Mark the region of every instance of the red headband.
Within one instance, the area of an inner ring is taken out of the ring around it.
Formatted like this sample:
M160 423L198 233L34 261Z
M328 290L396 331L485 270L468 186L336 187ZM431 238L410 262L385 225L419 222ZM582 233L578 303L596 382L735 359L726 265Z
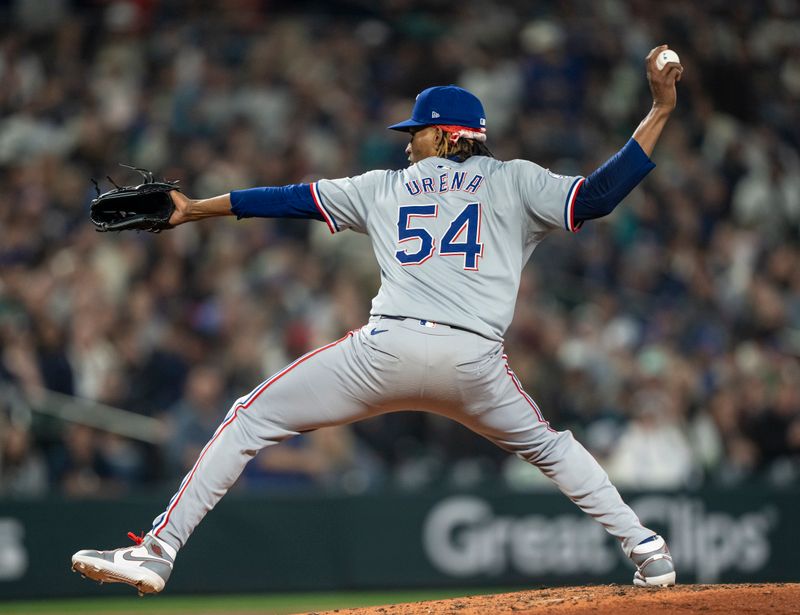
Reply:
M451 143L456 143L461 137L466 138L473 139L480 142L484 142L487 137L485 128L476 129L468 127L455 125L438 125L438 127L448 134L449 139Z

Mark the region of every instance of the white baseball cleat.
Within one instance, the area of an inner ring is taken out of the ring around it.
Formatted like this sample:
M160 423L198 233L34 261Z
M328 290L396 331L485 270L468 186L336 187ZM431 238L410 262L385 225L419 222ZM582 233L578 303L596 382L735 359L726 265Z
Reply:
M637 568L633 580L633 584L638 587L663 587L676 585L676 573L671 555L664 539L658 535L654 535L639 543L634 549L630 556Z
M135 587L140 595L160 592L164 587L172 571L176 550L150 534L141 537L129 532L128 535L136 544L132 546L107 551L89 550L80 550L72 556L72 570L101 583L125 583Z

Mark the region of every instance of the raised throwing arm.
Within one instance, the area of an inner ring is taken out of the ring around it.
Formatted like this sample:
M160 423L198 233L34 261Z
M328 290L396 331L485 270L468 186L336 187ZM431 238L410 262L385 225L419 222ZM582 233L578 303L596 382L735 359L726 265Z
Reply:
M669 62L660 71L655 64L658 54L667 49L668 45L661 45L651 50L646 59L646 72L653 100L652 108L634 132L633 137L648 156L652 155L653 150L670 115L676 105L677 96L676 91L676 82L681 80L683 69L682 65L674 62Z
M579 228L582 222L608 215L656 165L649 158L676 103L676 82L680 80L683 68L679 63L668 62L661 71L656 66L657 55L666 49L668 45L661 45L651 50L646 59L646 72L654 103L649 112L639 125L626 145L599 168L586 178L577 195L574 210L575 229Z

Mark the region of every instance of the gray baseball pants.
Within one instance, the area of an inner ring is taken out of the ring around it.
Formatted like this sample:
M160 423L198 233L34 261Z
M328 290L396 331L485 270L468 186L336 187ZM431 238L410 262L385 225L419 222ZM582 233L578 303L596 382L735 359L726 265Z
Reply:
M635 545L654 533L643 527L634 512L626 505L600 465L568 431L556 431L550 427L509 366L501 343L463 330L419 320L373 317L367 325L328 345L308 353L236 401L171 500L166 510L154 520L152 533L179 550L208 511L212 509L239 477L245 466L262 448L278 443L300 433L328 426L341 425L393 411L424 410L451 418L539 468L570 499L620 541L627 556Z

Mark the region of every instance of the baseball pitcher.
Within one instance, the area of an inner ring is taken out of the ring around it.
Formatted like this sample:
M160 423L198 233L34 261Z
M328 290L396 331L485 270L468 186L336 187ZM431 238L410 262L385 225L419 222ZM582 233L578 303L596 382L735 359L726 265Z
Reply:
M516 376L503 349L503 336L511 321L522 269L539 243L554 230L576 231L588 220L606 215L655 167L649 157L676 103L676 85L684 68L672 61L659 71L654 58L668 46L652 49L645 62L654 104L628 143L589 177L564 177L524 160L498 161L486 147L487 123L481 102L466 90L453 86L430 87L418 95L411 118L389 128L409 134L407 169L373 171L358 176L296 185L254 188L196 201L172 190L169 218L158 230L213 216L310 218L325 222L332 234L348 229L368 235L381 270L381 285L373 301L368 324L301 357L236 400L148 534L129 547L109 551L81 550L72 557L72 569L97 581L129 583L144 594L163 590L178 554L198 524L232 486L246 465L260 450L312 429L349 423L384 413L413 409L438 413L461 423L540 469L575 504L605 527L635 564L634 585L663 586L675 584L675 569L664 539L645 527L624 502L603 469L569 431L557 431Z

